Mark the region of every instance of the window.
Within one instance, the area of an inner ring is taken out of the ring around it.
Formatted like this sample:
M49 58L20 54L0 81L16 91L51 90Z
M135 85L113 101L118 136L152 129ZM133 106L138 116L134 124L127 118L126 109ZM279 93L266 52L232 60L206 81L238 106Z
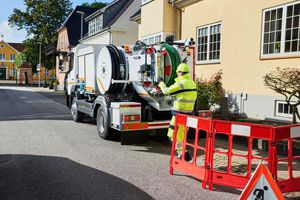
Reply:
M15 55L13 54L10 55L10 60L15 60Z
M103 15L101 15L95 18L90 21L89 22L89 35L91 35L95 33L100 32L103 28Z
M202 63L216 63L220 61L220 53L221 33L221 24L219 23L220 24L215 24L203 27L198 28L197 31L197 62L201 64Z
M47 77L49 76L49 71L50 70L46 69L44 71L44 76Z
M286 103L288 102L282 101L276 101L276 111L275 115L277 116L288 117L292 117L292 111L291 107Z
M0 60L5 60L5 54L0 54Z
M157 43L159 43L163 41L164 37L164 36L171 37L171 35L174 39L175 41L176 35L172 33L165 33L161 32L161 33L154 34L149 36L143 37L142 40L145 44L150 45Z
M15 70L17 69L13 68L10 68L10 76L14 77L15 75Z
M291 55L300 55L300 28L299 24L300 10L300 2L294 2L289 4L275 8L269 9L263 11L263 30L262 41L263 39L262 46L262 57L290 56Z

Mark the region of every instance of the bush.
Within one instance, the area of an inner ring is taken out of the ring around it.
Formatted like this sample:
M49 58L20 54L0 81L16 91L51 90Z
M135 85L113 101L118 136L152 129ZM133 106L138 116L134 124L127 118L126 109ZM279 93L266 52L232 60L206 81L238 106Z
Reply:
M207 79L199 78L196 79L198 98L197 96L196 109L199 110L208 110L213 106L220 106L222 96L224 92L223 93L222 80L222 74L223 76L222 70L221 70L211 76L207 81Z

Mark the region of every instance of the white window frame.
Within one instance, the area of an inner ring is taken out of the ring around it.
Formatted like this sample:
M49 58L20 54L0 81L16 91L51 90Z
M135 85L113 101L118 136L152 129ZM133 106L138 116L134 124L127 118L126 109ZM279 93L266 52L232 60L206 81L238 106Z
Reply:
M141 38L141 42L142 40L145 44L150 45L152 45L158 43L162 42L167 36L174 36L175 40L176 39L176 35L175 33L171 33L162 32L158 33L146 36ZM149 44L151 39L154 43ZM159 38L160 36L160 41L157 40L157 38Z
M88 24L89 24L88 27L89 30L88 31L89 35L92 35L101 31L102 29L103 31L103 16L102 14L90 20Z
M196 32L197 39L196 44L196 64L220 64L221 60L221 50L222 44L221 46L222 38L222 22L217 22L215 23L203 26L197 27ZM220 25L220 54L219 59L217 59L209 60L210 44L211 39L210 38L210 28L213 26L217 26L215 25ZM199 30L206 28L207 28L208 32L207 50L207 60L198 60L198 53L199 39Z
M282 100L276 100L275 103L275 116L280 117L292 118L293 115L292 114L284 113L280 113L279 110L279 104L281 104L288 105L286 101ZM289 106L288 110L289 109L288 111L290 111L291 108Z
M13 61L15 60L16 55L14 54L10 54L10 60Z
M1 55L0 53L0 60L6 60L6 55L2 53Z
M15 76L16 69L14 68L10 68L10 76L13 77Z
M300 55L300 51L296 52L284 52L285 50L285 43L286 31L287 7L292 5L299 4L300 2L300 1L296 1L282 5L266 9L263 10L262 22L261 41L261 52L260 54L262 59L274 58L287 57L295 57L295 56L299 57ZM264 42L265 18L265 14L269 11L270 11L282 8L283 9L282 14L281 34L281 40L280 44L281 48L279 53L268 54L264 54L263 50ZM300 24L300 19L299 22Z

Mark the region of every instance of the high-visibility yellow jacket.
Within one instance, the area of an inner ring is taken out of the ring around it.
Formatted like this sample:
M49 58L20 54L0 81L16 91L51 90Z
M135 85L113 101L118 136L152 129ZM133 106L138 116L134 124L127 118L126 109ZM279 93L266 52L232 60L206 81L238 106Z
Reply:
M165 83L163 82L160 83L159 86L165 95L169 95L175 98L172 108L172 111L183 113L190 114L193 112L195 103L197 96L197 90L195 82L191 79L191 78L189 73L175 79L175 83L169 87L166 87Z

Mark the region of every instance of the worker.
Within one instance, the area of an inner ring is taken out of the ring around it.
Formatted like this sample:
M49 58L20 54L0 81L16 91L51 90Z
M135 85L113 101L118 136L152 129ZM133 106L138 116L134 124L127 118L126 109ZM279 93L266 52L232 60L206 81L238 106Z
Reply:
M176 71L177 77L174 84L169 87L168 88L161 78L159 82L159 86L163 94L173 96L174 100L172 104L172 118L169 127L168 132L168 136L172 142L173 138L174 129L175 121L175 117L177 113L186 114L192 114L194 109L195 102L197 97L197 90L195 82L191 79L189 71L189 66L185 63L181 63L178 67ZM176 146L177 158L181 158L183 153L184 127L182 126L178 126ZM185 160L188 161L192 160L192 158L187 150L185 153Z

